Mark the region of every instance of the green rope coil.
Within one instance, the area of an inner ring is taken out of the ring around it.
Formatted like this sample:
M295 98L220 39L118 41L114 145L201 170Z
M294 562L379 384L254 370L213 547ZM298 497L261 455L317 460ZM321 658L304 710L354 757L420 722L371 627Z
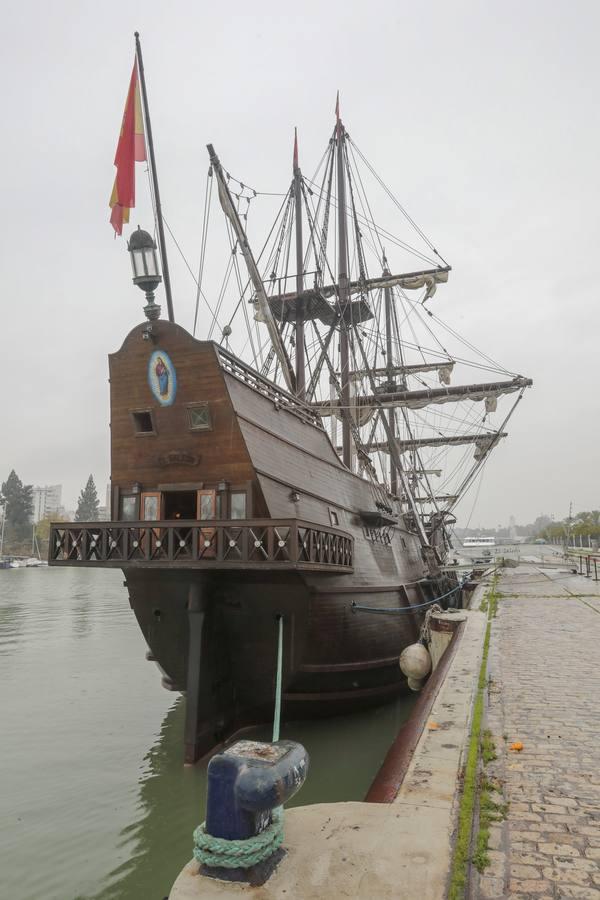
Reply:
M194 858L200 863L212 867L235 868L248 868L269 858L281 845L283 841L283 811L280 807L273 810L271 824L259 834L244 840L229 840L212 836L206 832L204 822L194 830Z

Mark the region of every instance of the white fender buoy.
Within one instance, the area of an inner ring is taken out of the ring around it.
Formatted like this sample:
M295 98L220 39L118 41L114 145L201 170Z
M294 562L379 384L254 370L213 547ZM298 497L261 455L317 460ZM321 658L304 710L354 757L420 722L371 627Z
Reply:
M406 677L414 682L423 680L427 676L431 669L432 664L430 654L424 645L420 643L415 643L405 648L400 655L399 662L400 669Z
M409 689L415 692L419 692L423 687L424 681L419 679L415 679L408 677L407 682Z

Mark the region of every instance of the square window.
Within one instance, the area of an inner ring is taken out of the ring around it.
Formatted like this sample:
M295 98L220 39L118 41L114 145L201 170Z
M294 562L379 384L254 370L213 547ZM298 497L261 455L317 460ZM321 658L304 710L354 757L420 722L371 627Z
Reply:
M152 412L148 410L140 410L136 411L132 411L131 414L135 432L137 434L154 434L156 433L153 420Z
M211 426L210 413L208 404L199 404L188 407L187 411L188 415L188 422L190 430L210 430Z

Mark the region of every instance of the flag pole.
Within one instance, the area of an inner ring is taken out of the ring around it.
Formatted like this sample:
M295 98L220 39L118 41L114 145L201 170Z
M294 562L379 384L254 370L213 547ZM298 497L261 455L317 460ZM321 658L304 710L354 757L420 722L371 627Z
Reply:
M156 168L151 124L148 103L142 54L139 33L135 31L136 53L140 81L141 93L149 155L150 169L153 187L155 211L157 221L159 250L161 259L169 322L175 322L174 316L171 287L166 247L165 242L162 211Z

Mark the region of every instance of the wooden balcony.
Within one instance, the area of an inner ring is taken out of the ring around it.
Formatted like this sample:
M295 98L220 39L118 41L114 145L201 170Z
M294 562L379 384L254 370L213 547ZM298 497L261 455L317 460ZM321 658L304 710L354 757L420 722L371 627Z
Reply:
M171 521L141 522L56 523L51 526L49 545L49 564L66 566L135 567L228 570L299 570L335 573L349 573L353 571L353 537L339 530L294 519L258 519L254 520Z

